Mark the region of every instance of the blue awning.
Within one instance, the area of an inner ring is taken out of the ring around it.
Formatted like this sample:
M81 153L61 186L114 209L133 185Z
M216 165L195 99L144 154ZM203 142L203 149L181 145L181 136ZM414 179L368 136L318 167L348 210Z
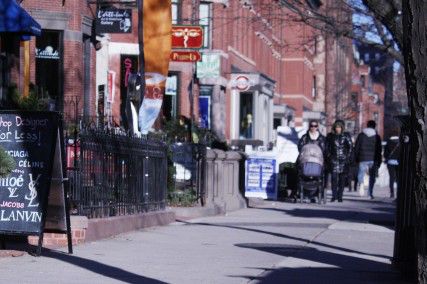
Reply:
M32 35L37 36L41 36L41 26L14 0L0 0L0 33L16 33L20 34L24 36L30 36Z

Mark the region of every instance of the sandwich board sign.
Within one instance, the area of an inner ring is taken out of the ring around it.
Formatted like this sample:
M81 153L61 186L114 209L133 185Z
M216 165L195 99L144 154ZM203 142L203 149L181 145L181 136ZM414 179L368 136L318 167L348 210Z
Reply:
M0 179L0 235L35 235L39 237L37 255L40 255L43 241L43 233L48 232L67 234L69 253L72 253L71 231L66 188L63 167L64 160L61 117L57 112L34 112L0 111L0 146L14 159L16 166L9 175Z

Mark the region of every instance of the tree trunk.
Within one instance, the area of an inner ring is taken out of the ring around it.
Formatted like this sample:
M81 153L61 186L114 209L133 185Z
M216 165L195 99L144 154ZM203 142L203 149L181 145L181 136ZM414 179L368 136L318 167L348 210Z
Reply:
M418 279L419 283L427 283L427 36L427 20L425 14L427 10L427 0L406 0L401 2L403 3L403 16L404 44L403 49L405 65L408 99L409 107L411 111L412 127L412 136L417 139L419 147L417 148L415 160L416 178L414 185L413 191L415 202L415 224L416 246L418 257Z

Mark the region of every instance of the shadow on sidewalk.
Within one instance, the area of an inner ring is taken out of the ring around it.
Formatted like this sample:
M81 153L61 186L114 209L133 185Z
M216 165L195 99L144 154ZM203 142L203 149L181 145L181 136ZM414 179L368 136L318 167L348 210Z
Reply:
M154 284L158 284L167 283L147 277L146 277L124 270L120 268L92 260L65 253L44 248L42 252L42 256L51 258L59 260L79 267L90 271L106 277L127 283L136 284L143 283Z
M352 202L352 206L346 206L346 203L336 205L340 206L320 206L316 204L297 204L298 208L285 209L272 207L251 207L252 209L272 211L275 212L280 212L290 216L306 218L324 218L342 221L357 221L366 222L379 225L383 225L387 227L394 227L395 213L395 205L379 201L357 200ZM372 203L373 207L369 208L364 207L363 209L357 207L355 204L360 203L364 203L366 202ZM384 204L384 206L379 206L380 204Z
M264 230L257 229L245 227L240 227L231 225L219 224L200 222L193 223L180 220L176 221L188 225L194 225L205 226L220 227L246 231L258 233L265 234L281 238L283 238L303 242L308 244L312 244L317 245L350 253L354 253L371 256L385 258L389 258L388 256L382 255L371 254L353 250L341 247L335 246L312 240L288 235L280 233L272 232Z
M288 245L249 243L236 244L237 247L252 249L275 254L285 257L295 257L288 262L295 267L288 267L273 269L266 269L267 272L257 277L247 276L229 276L232 277L242 277L253 280L258 283L403 283L398 272L393 271L391 265L377 261L329 252L319 250L314 248L298 246ZM322 267L312 267L317 265Z

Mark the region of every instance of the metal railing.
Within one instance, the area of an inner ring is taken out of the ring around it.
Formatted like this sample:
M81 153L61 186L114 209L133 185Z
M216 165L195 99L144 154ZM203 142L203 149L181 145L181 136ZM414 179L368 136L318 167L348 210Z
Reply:
M67 140L73 142L68 144L75 152L73 164L68 169L68 175L70 179L70 194L73 213L86 216L90 218L100 218L113 216L134 214L165 209L165 204L167 181L167 146L163 141L146 137L132 137L119 131L88 128L81 130L77 139Z

